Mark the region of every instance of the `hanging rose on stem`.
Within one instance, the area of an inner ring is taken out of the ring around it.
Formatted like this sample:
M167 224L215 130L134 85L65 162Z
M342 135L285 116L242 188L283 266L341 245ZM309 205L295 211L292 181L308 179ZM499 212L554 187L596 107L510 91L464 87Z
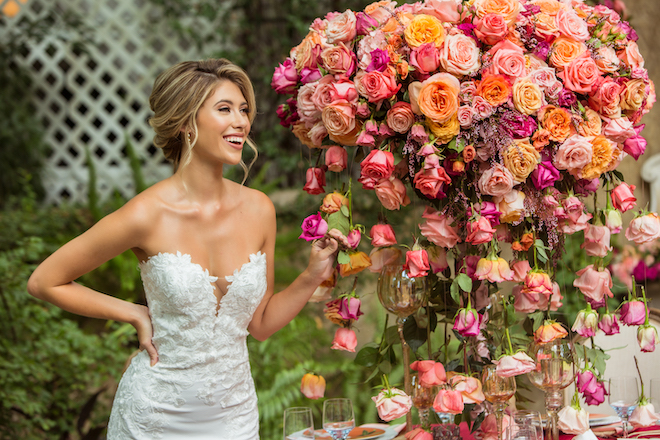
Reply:
M641 388L639 399L635 408L629 418L629 421L635 428L655 425L658 420L660 420L660 415L655 412L654 406L644 394L644 385L642 377L636 357L634 357L635 363L640 380Z
M589 415L580 405L578 395L576 390L572 400L572 404L561 409L558 414L558 427L562 432L573 435L580 435L589 430Z
M516 376L527 373L535 369L536 366L534 360L523 351L518 351L514 353L509 331L507 306L505 298L502 298L504 330L504 336L502 340L503 350L505 354L498 359L493 361L496 366L497 375L504 377L509 377Z
M540 343L546 343L551 342L557 339L562 339L566 337L568 333L561 323L557 322L554 320L546 319L542 325L538 328L534 334L534 338L535 342Z
M379 417L384 421L389 422L405 415L409 412L413 404L412 398L403 391L397 388L390 386L386 375L383 375L383 388L377 396L373 396L372 399L375 402Z
M303 376L301 383L301 391L303 395L308 398L315 400L324 397L326 382L323 376L312 373L308 373Z
M412 249L406 252L406 259L404 267L410 277L424 277L428 275L428 271L430 268L427 251L419 245L419 240L416 240L415 244Z

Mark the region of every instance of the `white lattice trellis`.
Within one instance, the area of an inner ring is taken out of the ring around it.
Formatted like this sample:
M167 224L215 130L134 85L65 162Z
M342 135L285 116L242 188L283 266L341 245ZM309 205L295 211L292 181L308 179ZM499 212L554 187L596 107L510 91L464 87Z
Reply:
M51 146L44 173L44 181L47 193L46 203L55 204L65 201L77 203L86 201L88 178L84 148L89 148L96 166L99 196L105 200L116 190L126 197L134 196L135 188L125 149L126 135L144 163L143 171L146 182L155 182L171 174L171 167L151 142L153 133L147 122L149 115L148 98L155 76L165 68L182 60L197 59L201 56L194 46L177 35L165 22L159 9L147 0L67 0L66 7L80 12L86 18L86 25L94 30L94 42L86 47L87 53L75 53L58 38L48 37L30 47L29 53L16 61L31 70L36 87L34 102L38 117L46 130L46 142ZM24 17L39 19L51 8L58 6L53 0L0 0L0 10L18 11L7 22L9 26ZM200 27L199 32L211 32L210 25Z

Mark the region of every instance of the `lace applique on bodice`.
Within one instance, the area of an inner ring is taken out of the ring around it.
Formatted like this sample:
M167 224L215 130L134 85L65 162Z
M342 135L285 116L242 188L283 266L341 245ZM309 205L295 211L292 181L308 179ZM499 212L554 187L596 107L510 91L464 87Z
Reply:
M220 415L213 428L223 427L220 432L207 433L217 439L257 438L258 434L245 435L246 427L254 431L254 425L258 426L255 391L251 376L246 342L247 328L266 291L266 256L260 252L250 255L250 260L225 279L229 282L226 294L219 301L214 293L216 277L209 275L209 271L192 262L189 254L158 253L139 264L154 331L153 342L158 351L159 361L154 367L150 367L148 354L144 351L134 358L123 377L116 395L108 431L108 439L151 438L168 438L167 433L177 430L178 417L186 421L182 413L190 413L189 419L195 419L195 413L200 414L207 410L195 408L201 405L214 407L213 416ZM193 431L176 431L180 434L193 434Z

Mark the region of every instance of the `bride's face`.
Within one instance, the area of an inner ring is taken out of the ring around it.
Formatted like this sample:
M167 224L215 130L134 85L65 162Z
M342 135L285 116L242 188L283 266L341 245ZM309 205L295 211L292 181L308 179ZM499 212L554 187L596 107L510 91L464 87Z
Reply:
M230 81L224 80L217 86L215 90L207 99L198 112L197 121L198 134L197 141L193 149L193 154L205 160L216 161L231 165L240 163L243 146L251 128L248 104L238 86Z

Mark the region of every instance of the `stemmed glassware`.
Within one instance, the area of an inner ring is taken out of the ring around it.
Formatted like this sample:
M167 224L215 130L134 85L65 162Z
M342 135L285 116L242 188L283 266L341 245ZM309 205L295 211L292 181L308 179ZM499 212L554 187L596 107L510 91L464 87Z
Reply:
M418 375L411 375L412 397L413 404L418 411L421 426L425 429L429 429L429 423L428 419L429 415L429 411L433 404L436 395L438 391L437 387L424 387L420 382Z
M510 398L514 396L516 389L515 377L503 377L498 375L496 369L496 365L492 364L485 366L482 373L482 388L486 400L492 403L495 411L498 435L498 440L502 440L503 436L502 422L504 411Z
M511 422L508 427L509 431L508 440L543 440L543 428L541 416L538 411L518 410L512 415Z
M627 437L628 427L628 419L634 409L637 405L639 396L638 378L631 376L619 376L608 380L609 388L608 403L616 412L619 417L623 420L623 437Z
M323 429L335 440L345 440L351 431L355 426L355 419L351 400L346 398L337 398L325 400L323 408Z
M527 374L533 385L545 392L545 408L548 415L548 436L550 440L558 440L558 412L563 405L563 399L562 390L573 382L575 375L573 346L571 342L564 339L559 339L546 343L532 344L530 355L536 363L536 368Z
M384 308L397 316L397 326L402 348L404 372L404 390L409 397L412 392L411 383L409 351L403 332L406 318L419 309L422 305L426 297L426 277L411 277L402 264L383 266L378 281L377 290L379 299ZM411 413L406 414L406 431L410 431L412 424Z
M284 440L313 440L315 436L313 422L312 409L307 407L294 407L285 409L284 416Z

